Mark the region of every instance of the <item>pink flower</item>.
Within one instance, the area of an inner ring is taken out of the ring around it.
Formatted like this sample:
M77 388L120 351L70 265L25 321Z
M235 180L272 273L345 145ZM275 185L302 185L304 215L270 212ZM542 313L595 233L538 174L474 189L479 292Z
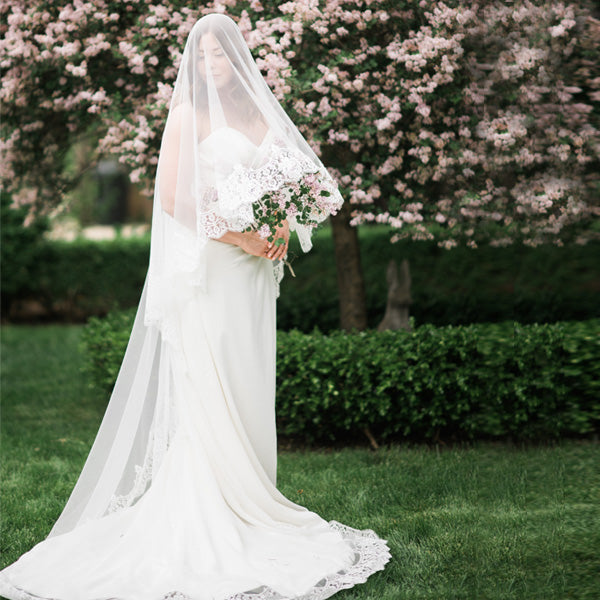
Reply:
M287 216L294 216L299 213L298 209L294 203L290 203L286 209L286 212Z

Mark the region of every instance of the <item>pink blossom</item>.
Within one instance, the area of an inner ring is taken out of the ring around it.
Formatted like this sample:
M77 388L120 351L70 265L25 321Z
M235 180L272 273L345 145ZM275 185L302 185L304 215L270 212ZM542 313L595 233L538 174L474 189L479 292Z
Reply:
M238 22L266 80L317 154L340 161L334 173L352 207L352 224L382 222L397 228L395 239L428 239L427 224L445 222L445 229L462 228L468 237L484 221L527 228L528 243L535 244L596 211L591 193L598 175L588 169L600 146L598 129L591 117L592 103L600 99L600 79L579 61L581 56L594 56L591 41L599 31L587 9L573 3L489 3L477 9L428 0L403 8L391 8L376 0L363 3L293 0L280 5L281 13L266 12L260 1L219 0L197 7L160 3L124 2L121 7L132 26L113 27L121 18L110 3L77 1L57 8L44 1L34 7L21 2L11 6L4 38L0 41L3 76L0 100L19 137L7 130L3 164L4 173L28 173L23 177L8 176L9 185L37 187L49 198L58 186L35 180L38 173L53 173L52 162L59 153L52 143L54 126L78 136L90 123L103 133L97 151L114 153L132 169L132 175L150 192L158 145L186 37L199 15L208 12L230 12ZM39 123L57 123L43 130L47 140L41 168L31 171L31 149L39 142ZM45 72L61 74L51 97L40 84ZM102 71L103 57L111 55L118 73ZM321 210L335 210L331 201L322 196L317 203ZM442 197L431 199L431 187L445 190ZM388 198L394 198L396 213L386 210ZM494 243L502 245L508 236L499 233ZM525 174L508 185L509 174ZM480 42L489 38L497 41L491 48ZM319 188L313 180L311 194ZM389 36L374 36L384 30Z
M271 233L271 231L269 225L265 224L263 224L258 230L258 234L263 238L267 238Z

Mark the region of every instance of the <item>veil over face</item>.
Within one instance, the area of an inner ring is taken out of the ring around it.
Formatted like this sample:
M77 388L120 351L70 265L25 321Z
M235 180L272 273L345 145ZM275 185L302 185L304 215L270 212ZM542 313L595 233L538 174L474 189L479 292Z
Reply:
M182 302L181 294L207 293L207 242L228 230L241 231L252 223L252 201L307 172L320 172L329 183L332 196L343 202L335 183L267 86L235 22L223 14L208 14L196 22L186 42L163 135L155 183L149 268L126 352L105 415L81 473L65 507L48 537L59 535L105 515L117 512L135 503L152 484L178 424L172 401L173 391L172 362L181 348L176 314ZM303 251L311 249L311 227L288 217L291 232L296 231ZM272 264L276 286L283 275L283 262Z
M266 192L277 189L285 182L298 179L303 173L319 171L328 183L332 197L343 203L336 184L268 87L255 62L239 28L231 18L222 14L208 14L200 19L190 32L180 65L162 141L156 177L146 323L162 324L163 334L168 332L167 322L169 302L163 291L169 289L169 279L183 273L206 291L206 267L203 249L207 239L219 237L228 230L241 231L253 224L252 203ZM290 231L296 231L304 252L311 248L311 228L289 218ZM278 286L283 274L283 263L275 261L274 276Z

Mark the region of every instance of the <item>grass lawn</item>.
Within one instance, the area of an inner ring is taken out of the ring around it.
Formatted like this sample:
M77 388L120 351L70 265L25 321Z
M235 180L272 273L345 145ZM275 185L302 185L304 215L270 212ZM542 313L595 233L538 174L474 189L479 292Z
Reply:
M438 450L425 447L389 446L374 452L366 448L348 448L340 450L279 451L278 488L289 498L324 516L358 528L371 528L389 542L393 558L384 571L374 574L367 583L335 595L341 600L462 599L600 599L600 454L597 443L566 441L558 445L525 448L494 444ZM91 446L107 401L88 388L80 372L81 359L78 350L81 326L2 327L2 534L2 567L12 562L46 536L65 503Z

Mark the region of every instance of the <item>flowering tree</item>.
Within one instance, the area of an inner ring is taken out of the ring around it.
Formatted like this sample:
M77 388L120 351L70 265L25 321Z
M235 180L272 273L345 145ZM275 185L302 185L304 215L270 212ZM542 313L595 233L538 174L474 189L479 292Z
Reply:
M145 180L146 188L150 187L169 98L184 42L199 13L188 8L183 1L152 5L136 0L111 1L33 2L14 0L0 4L2 38L0 59L3 81L0 99L4 109L2 128L3 169L1 175L6 186L15 192L15 200L41 210L53 206L62 200L64 192L77 182L77 176L65 173L65 157L70 146L83 136L93 135L98 142L94 160L102 153L113 152L130 165L132 182Z
M131 178L150 191L167 107L185 39L195 20L206 12L225 11L238 22L269 85L337 180L348 202L332 221L338 264L343 327L366 327L364 293L355 226L369 221L392 225L392 239L437 239L441 246L492 244L586 241L598 234L589 223L600 214L598 103L600 99L597 40L600 24L583 4L547 0L473 3L425 0L404 6L392 0L292 0L283 4L269 0L216 0L195 11L176 0L154 4L135 0L56 3L43 0L0 4L4 25L2 48L4 180L17 191L16 198L33 206L51 206L74 181L64 175L62 152L75 140L91 131L99 138L98 153L114 153L131 168Z

